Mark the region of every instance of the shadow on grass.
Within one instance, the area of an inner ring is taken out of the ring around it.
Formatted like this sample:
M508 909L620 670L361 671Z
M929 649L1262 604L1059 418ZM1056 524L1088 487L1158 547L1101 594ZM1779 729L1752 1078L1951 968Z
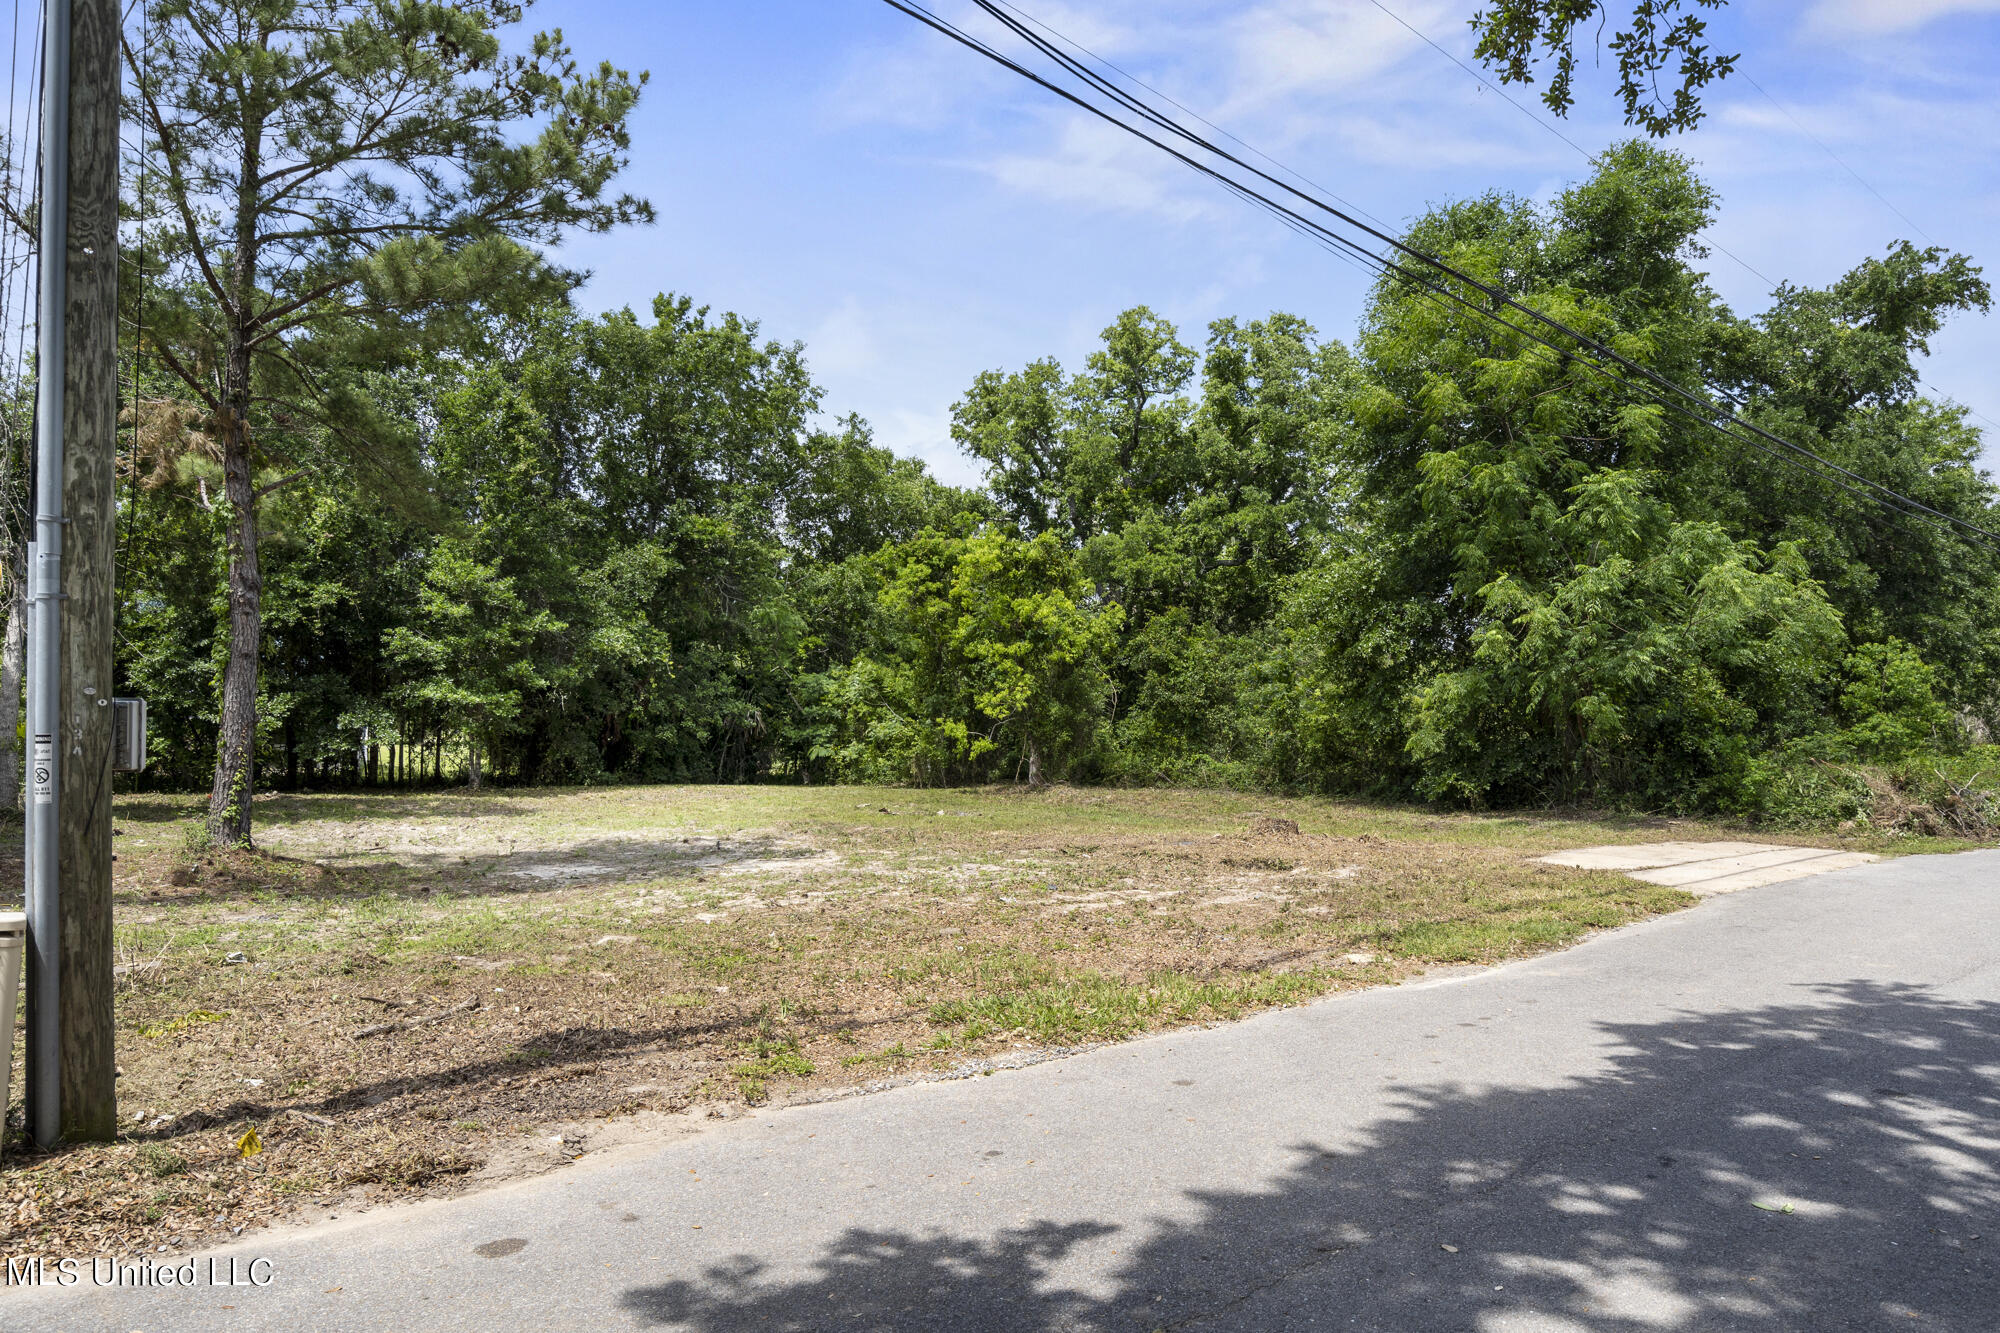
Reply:
M1992 1330L2000 1307L1994 1252L2000 1218L2000 1004L1952 1001L1924 988L1847 982L1793 1005L1646 1025L1605 1025L1618 1053L1605 1073L1551 1090L1402 1088L1393 1111L1336 1147L1300 1142L1288 1173L1238 1190L1190 1192L1182 1217L1031 1218L1006 1231L851 1229L814 1256L780 1268L744 1255L700 1275L629 1288L621 1308L649 1325L701 1331L841 1328L1038 1331L1184 1328L1434 1330L1795 1330L1902 1328ZM1118 1256L1097 1244L1118 1234Z
M386 864L407 874L439 876L437 887L465 888L463 881L479 881L478 893L501 893L584 883L609 883L694 876L748 862L794 858L811 852L809 848L770 837L729 838L662 834L656 837L607 837L575 840L559 846L471 852L453 848L402 853ZM363 847L350 854L356 858L366 856L371 849ZM347 863L356 870L370 864L356 859ZM320 862L341 864L337 857L322 857Z
M576 794L558 789L513 790L496 788L484 790L399 791L390 789L260 794L253 805L253 839L257 830L329 820L464 819L517 818L543 813L546 800ZM150 792L117 795L115 809L117 821L148 824L184 823L206 815L206 794L169 794Z
M582 887L695 880L711 872L763 861L782 861L808 854L808 849L771 838L662 837L658 839L611 838L582 841L559 847L471 855L451 849L367 860L374 849L363 846L344 857L307 858L264 849L244 850L212 849L175 871L170 885L137 895L138 901L189 905L254 901L365 899L387 894L421 901L524 896Z
M254 806L254 821L258 828L287 827L321 821L384 821L439 818L460 821L527 818L546 812L546 801L572 794L553 789L513 790L495 788L482 790L408 791L387 790L273 794L259 799Z
M740 1012L639 1027L580 1024L523 1035L510 1051L433 1070L354 1084L319 1098L283 1102L246 1097L217 1108L185 1114L132 1136L136 1139L168 1141L218 1125L269 1121L295 1110L333 1118L367 1111L393 1099L412 1097L421 1103L440 1094L485 1089L498 1094L506 1081L534 1078L652 1048L669 1049L721 1038L747 1043L768 1021L760 1014ZM910 1012L862 1018L834 1015L809 1024L793 1024L794 1034L807 1037L822 1036L837 1030L860 1032L909 1020Z

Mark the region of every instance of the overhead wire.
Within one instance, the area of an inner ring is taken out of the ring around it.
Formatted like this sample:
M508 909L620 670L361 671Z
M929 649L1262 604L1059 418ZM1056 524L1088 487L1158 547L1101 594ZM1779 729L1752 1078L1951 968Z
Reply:
M1392 9L1382 0L1369 0L1376 8L1547 132L1575 150L1588 161L1594 160L1589 152L1559 129ZM1922 228L1807 128L1788 109L1746 73L1741 74L1751 86L1831 159L1909 226L1927 239L1931 239ZM1779 284L1704 231L1701 236L1704 243L1754 276L1775 293ZM1959 403L1966 411L1999 430L2000 423L1969 405ZM1918 386L1940 397L1949 397L1920 382Z
M1511 297L1503 291L1251 165L1128 94L1004 14L989 0L973 0L978 7L1094 90L1191 146L1233 165L1380 242L1401 255L1487 297L1491 309L1346 236L1193 157L1073 91L1056 84L914 0L884 0L890 6L1097 117L1149 143L1198 172L1222 182L1274 214L1308 229L1325 241L1403 278L1418 281L1435 292L1531 340L1735 441L1798 466L1810 474L1904 516L1954 526L2000 545L2000 535L1913 499L1759 427L1563 323ZM1498 317L1503 306L1652 384L1653 390L1623 380L1603 364ZM1803 462L1808 459L1828 470L1825 474ZM1859 485L1851 485L1827 473L1838 473ZM1744 405L1723 394L1738 410Z
M1148 108L1141 106L1132 98L1112 87L1103 79L1092 72L1083 68L1076 62L1051 49L1047 44L1036 39L1017 24L1008 21L1005 16L997 14L986 0L975 0L979 7L991 13L1009 28L1030 41L1036 48L1055 59L1065 68L1082 79L1089 85L1095 87L1113 97L1115 101L1137 111L1153 123L1178 134L1192 143L1198 144L1227 159L1229 155L1220 153L1207 143L1165 117ZM1447 288L1433 283L1423 282L1420 276L1411 274L1400 265L1391 263L1390 266L1398 270L1398 275L1408 279L1414 278L1433 292L1477 310L1480 315L1536 342L1564 357L1573 359L1600 374L1616 380L1617 377L1598 364L1585 357L1581 357L1567 349L1558 347L1542 338L1527 332L1511 322L1499 318L1493 312L1478 308ZM1889 491L1885 488L1880 488L1887 496L1868 496L1895 512L1899 512L1911 517L1923 517L1918 511L1922 511L1940 518L1949 519L1953 517L1932 509L1896 492ZM1688 416L1699 423L1722 429L1725 435L1742 443L1747 444L1759 452L1768 454L1772 451L1735 433L1722 428L1715 422L1704 416L1689 413L1677 403L1661 399L1655 394L1648 393L1639 386L1628 385L1626 387L1639 391L1645 396L1652 398L1661 405L1682 415ZM1309 224L1317 231L1341 245L1346 246L1358 253L1374 259L1378 262L1385 262L1382 256L1377 256L1363 248L1354 247L1352 242L1314 224ZM1286 218L1302 221L1297 214L1284 210L1273 201L1246 189L1239 189L1239 193L1267 208L1282 212ZM1203 165L1190 161L1188 164L1207 174L1214 175L1219 179L1227 179ZM1835 479L1822 477L1823 480L1831 481L1842 489L1861 494L1852 487L1840 482ZM1456 271L1439 261L1432 259L1432 263L1459 276ZM1535 314L1532 310L1509 300L1508 304L1512 304L1526 313ZM1158 142L1142 132L1132 131L1151 142ZM1390 239L1401 248L1414 254L1419 254L1406 246L1402 246ZM1574 337L1581 339L1582 336L1566 329ZM1811 475L1819 475L1809 468L1804 468ZM1184 155L1176 153L1184 161L1189 161ZM1783 461L1797 462L1786 457ZM1491 295L1492 288L1484 288ZM1338 212L1329 208L1329 212ZM1650 377L1659 380L1657 376Z
M1387 236L1370 228L1360 227L1400 250L1477 287L1491 298L1512 306L1547 326L1551 327L1584 344L1627 369L1637 372L1656 385L1675 391L1684 399L1728 419L1727 423L1750 431L1766 440L1798 452L1876 490L1879 494L1877 498L1885 507L1914 515L1919 512L1959 525L1991 539L2000 540L1996 535L1956 517L1933 508L1820 457L1816 454L1730 414L1723 413L1707 400L1691 393L1649 369L1629 361L1598 342L1514 300L1491 286L1481 283L1442 261L1414 249L1396 238ZM1108 94L1118 103L1138 111L1153 123L1178 135L1190 143L1249 170L1274 184L1283 185L1265 173L1252 168L1150 108L1139 106L1134 99L1111 85L1105 80L1053 48L1017 23L1000 14L989 0L973 0L976 4L1017 34L1091 86ZM1705 413L1696 415L1694 419L1717 429L1728 437L1743 443L1753 443L1736 431L1731 431L1721 422L1709 419ZM1283 187L1354 226L1361 225L1320 201L1315 200L1290 187ZM1172 149L1110 116L1104 116L1114 123L1170 152ZM1194 163L1181 154L1173 153L1182 160L1210 175L1220 175L1202 164ZM1103 111L1070 95L1069 99L1103 116ZM1688 415L1674 404L1659 399L1657 395L1647 394L1664 405ZM1589 364L1600 373L1610 374L1604 367L1590 363L1587 358L1579 358L1582 363ZM1496 321L1520 334L1523 330L1503 319ZM1277 207L1276 203L1256 194L1257 199L1267 207ZM1575 356L1574 352L1555 347L1538 338L1560 354ZM1435 289L1455 300L1459 299L1456 294L1440 287ZM1352 245L1344 238L1334 237L1343 244ZM1740 401L1729 399L1741 410ZM1494 318L1493 312L1483 312L1489 318ZM1762 452L1770 451L1752 444ZM1036 79L1047 87L1046 81ZM1842 489L1853 489L1842 484Z
M1391 9L1381 0L1369 0L1375 7L1503 100L1545 131L1578 152L1588 162L1594 161L1596 156L1477 70ZM1704 232L1702 240L1774 290L1778 284Z
M1734 71L1764 98L1835 163L1881 203L1926 240L1935 242L1924 229L1879 191L1795 116L1788 108L1769 93L1746 71Z
M1547 132L1576 151L1588 161L1594 160L1590 153L1558 128L1406 19L1381 0L1369 0L1376 8ZM1886 207L1926 239L1931 239L1922 228L1805 126L1781 103L1745 72L1741 74L1751 86L1840 167ZM1702 238L1706 244L1767 285L1774 293L1780 284L1703 231ZM1969 405L1959 403L1966 411L1999 430L2000 423ZM1942 397L1948 397L1920 382L1918 386Z
M1265 162L1348 207L1380 226L1390 225L1361 206L1346 199L1322 184L1305 176L1224 128L1205 118L1165 92L1055 29L1008 0L998 0L1004 6L1056 39L1112 70L1140 88L1150 93L1216 133L1230 140Z

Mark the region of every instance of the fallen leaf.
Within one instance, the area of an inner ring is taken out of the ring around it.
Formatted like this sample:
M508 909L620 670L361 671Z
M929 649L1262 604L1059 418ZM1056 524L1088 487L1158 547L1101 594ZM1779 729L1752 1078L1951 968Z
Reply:
M244 1135L237 1140L235 1145L239 1158L248 1158L262 1153L264 1149L257 1131L252 1127L246 1131Z

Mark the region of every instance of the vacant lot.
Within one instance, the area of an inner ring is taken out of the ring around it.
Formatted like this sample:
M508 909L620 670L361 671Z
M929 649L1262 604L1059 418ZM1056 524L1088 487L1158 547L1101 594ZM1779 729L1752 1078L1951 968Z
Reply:
M0 1238L9 1254L184 1246L288 1214L338 1212L397 1196L544 1169L621 1138L680 1132L745 1106L942 1073L972 1073L1162 1026L1219 1020L1441 965L1485 962L1544 949L1693 901L1619 876L1534 865L1536 853L1590 843L1728 834L1666 821L1461 816L1217 793L769 788L762 787L270 798L258 801L258 853L194 852L194 799L121 798L117 810L122 1142L37 1157L16 1150L1 1177Z

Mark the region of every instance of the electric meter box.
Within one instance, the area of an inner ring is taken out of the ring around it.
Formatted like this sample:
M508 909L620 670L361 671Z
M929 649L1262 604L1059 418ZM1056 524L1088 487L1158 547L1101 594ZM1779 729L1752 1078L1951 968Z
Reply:
M113 698L113 768L115 772L132 773L143 771L147 761L147 705L143 698Z

